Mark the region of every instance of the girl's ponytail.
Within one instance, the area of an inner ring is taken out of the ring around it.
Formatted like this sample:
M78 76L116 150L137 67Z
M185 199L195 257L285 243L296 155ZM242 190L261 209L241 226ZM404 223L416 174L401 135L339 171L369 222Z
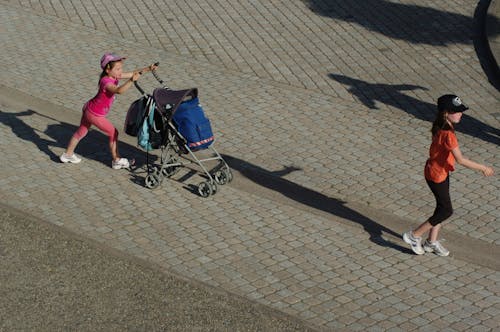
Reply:
M106 70L111 69L112 69L112 68L114 64L114 62L111 62L107 63L105 67L103 69L102 73L100 75L98 84L99 84L102 78L106 76L107 76L107 74Z
M449 130L453 129L447 120L447 114L446 110L438 110L436 117L432 125L431 132L433 137L437 134L439 130Z

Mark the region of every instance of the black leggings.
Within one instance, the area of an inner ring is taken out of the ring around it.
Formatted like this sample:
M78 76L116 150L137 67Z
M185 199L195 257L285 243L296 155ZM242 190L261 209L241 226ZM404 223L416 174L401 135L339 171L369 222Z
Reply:
M447 177L446 180L440 183L436 183L428 180L426 180L428 185L435 197L436 201L436 207L434 213L428 220L431 225L435 226L447 219L453 214L453 210L449 192L449 177Z

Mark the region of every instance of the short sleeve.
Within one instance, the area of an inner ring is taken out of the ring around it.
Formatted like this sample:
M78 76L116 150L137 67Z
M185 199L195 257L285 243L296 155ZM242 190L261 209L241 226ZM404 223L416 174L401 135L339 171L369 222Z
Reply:
M447 134L445 140L445 148L450 151L458 147L458 141L456 136L454 132L452 131L447 131Z
M107 95L110 96L114 95L113 94L105 89L106 86L110 84L117 85L118 85L118 80L106 76L102 78L100 82L100 91L101 91Z

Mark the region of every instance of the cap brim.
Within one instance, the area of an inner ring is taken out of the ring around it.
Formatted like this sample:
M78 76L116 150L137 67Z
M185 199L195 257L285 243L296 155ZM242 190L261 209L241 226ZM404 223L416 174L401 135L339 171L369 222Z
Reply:
M452 111L453 113L464 112L469 109L468 107L462 104L463 105L457 106L459 107L454 107Z
M117 58L113 58L108 62L112 62L124 60L128 57L115 57Z

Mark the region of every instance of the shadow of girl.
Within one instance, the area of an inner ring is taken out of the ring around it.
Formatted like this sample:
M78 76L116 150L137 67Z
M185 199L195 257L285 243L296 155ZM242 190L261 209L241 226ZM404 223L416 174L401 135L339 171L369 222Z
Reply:
M349 221L359 224L370 236L370 241L378 245L395 249L408 254L410 250L383 238L383 233L390 235L398 239L400 238L400 234L384 226L346 206L346 202L334 198L304 187L282 178L283 176L299 169L292 166L286 166L281 170L272 172L250 163L228 155L222 155L228 165L253 182L268 189L278 192L294 201L317 210L326 212Z
M65 148L67 143L77 128L77 126L69 123L63 122L40 113L34 110L29 109L22 112L12 113L0 111L0 122L10 127L13 133L22 140L34 143L38 149L47 155L51 161L60 163L58 152L54 152L52 148L61 148L61 152ZM109 153L105 147L107 146L108 137L99 131L91 129L85 139L90 144L83 144L78 147L78 153L87 159L95 160L104 164L109 167L110 166ZM55 123L48 124L46 128L43 132L31 126L22 119L29 116L38 116L43 117ZM132 156L140 156L144 154L141 150L127 143L119 142L123 153ZM138 167L141 165L139 157L139 162ZM43 138L47 136L50 138Z

